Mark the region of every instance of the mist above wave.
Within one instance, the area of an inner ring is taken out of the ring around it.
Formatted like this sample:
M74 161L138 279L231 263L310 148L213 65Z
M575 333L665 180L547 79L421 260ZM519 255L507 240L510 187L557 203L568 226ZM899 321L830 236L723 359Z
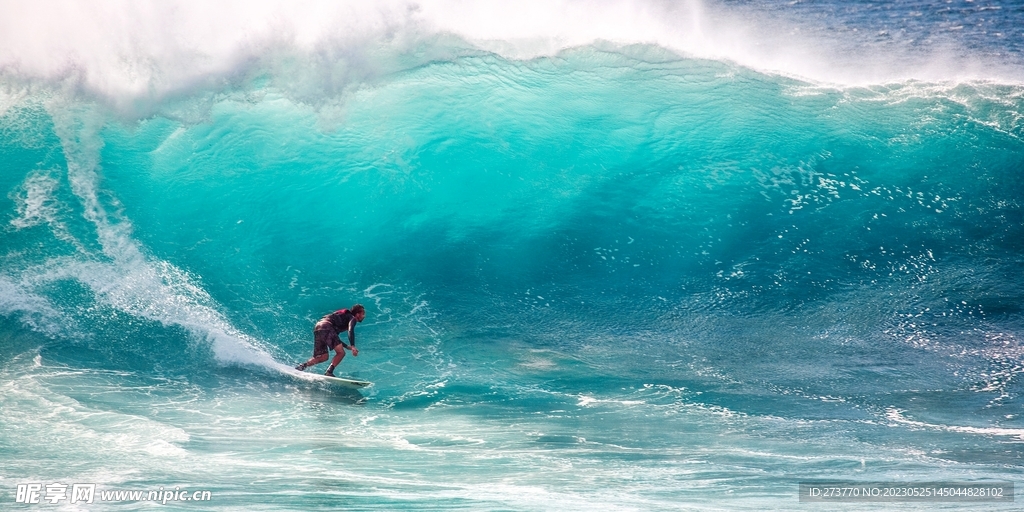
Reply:
M595 44L660 46L681 57L721 60L752 69L826 83L859 85L914 79L929 81L994 80L1015 82L1020 76L1018 66L964 56L952 39L936 41L925 53L850 32L839 34L818 30L800 30L812 21L697 0L675 3L634 0L531 2L512 4L471 3L454 0L362 2L198 2L136 2L112 0L95 3L49 1L7 5L0 26L0 76L8 93L34 83L99 98L125 112L144 114L166 98L196 95L199 91L217 92L238 83L269 78L301 100L339 95L354 85L366 84L432 62L486 51L516 60L556 55L565 49Z

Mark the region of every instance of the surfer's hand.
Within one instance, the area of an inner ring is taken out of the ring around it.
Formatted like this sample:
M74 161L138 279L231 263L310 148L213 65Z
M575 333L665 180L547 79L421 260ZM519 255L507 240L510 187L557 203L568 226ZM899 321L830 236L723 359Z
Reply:
M352 346L351 349L352 356L358 356L358 349L354 346Z

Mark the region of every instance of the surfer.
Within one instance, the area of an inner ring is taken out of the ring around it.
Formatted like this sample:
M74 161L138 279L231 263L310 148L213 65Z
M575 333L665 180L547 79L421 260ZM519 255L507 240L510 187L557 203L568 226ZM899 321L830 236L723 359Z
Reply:
M365 308L360 304L356 304L350 309L342 309L329 314L320 319L314 326L314 346L312 358L296 367L297 370L302 371L309 367L327 361L330 350L335 350L336 354L324 375L335 377L333 371L345 356L345 349L351 350L353 357L358 356L358 352L355 342L355 326L365 318ZM349 344L345 344L339 337L339 333L347 331Z

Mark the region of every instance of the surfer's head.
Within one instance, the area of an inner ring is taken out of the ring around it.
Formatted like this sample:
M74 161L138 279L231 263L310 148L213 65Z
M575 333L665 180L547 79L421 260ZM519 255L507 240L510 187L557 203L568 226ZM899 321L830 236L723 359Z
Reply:
M351 309L351 311L355 317L358 322L362 322L365 317L365 310L364 306L360 304L355 304Z

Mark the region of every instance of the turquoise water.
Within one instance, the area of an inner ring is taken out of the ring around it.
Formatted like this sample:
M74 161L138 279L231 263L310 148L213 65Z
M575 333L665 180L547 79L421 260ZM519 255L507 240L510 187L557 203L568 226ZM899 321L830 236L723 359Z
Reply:
M822 81L648 43L599 40L525 58L446 33L384 47L267 53L234 73L142 93L107 87L92 74L73 79L6 67L0 94L0 259L0 499L9 507L55 507L14 503L19 483L95 483L98 490L209 489L211 503L174 506L225 509L438 509L527 510L798 509L797 482L816 479L899 482L1021 480L1024 439L1021 394L1024 275L1024 86L1010 78L902 78L855 84ZM310 356L312 324L325 313L358 302L367 306L367 320L358 326L359 357L346 357L337 373L375 382L357 393L294 379L287 369ZM1015 47L967 29L961 54L1004 55L992 69L1020 69ZM865 27L877 18L830 18L796 9L787 20L805 27ZM90 504L82 509L143 509L151 502ZM1021 14L1009 7L995 11L1010 28ZM784 9L766 2L738 15ZM909 508L958 508L963 504L931 503Z

